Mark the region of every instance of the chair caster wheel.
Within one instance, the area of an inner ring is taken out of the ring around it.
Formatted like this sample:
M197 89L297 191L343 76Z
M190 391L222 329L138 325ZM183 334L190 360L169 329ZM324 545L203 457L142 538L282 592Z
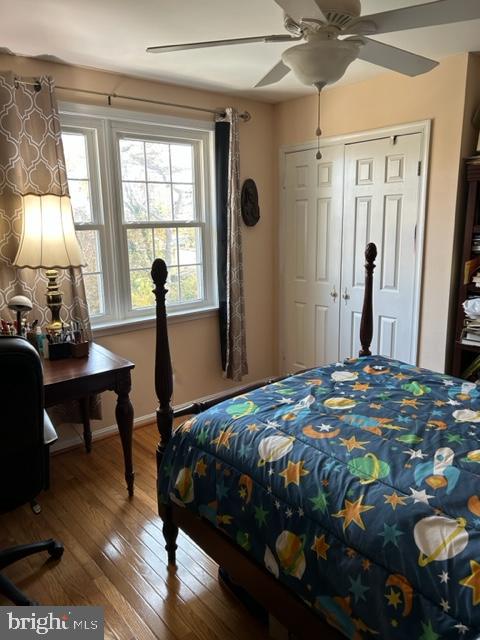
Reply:
M30 503L32 510L36 515L40 514L42 510L41 507L41 506L36 500L32 500Z
M48 552L51 558L52 558L56 560L61 558L63 554L64 550L64 546L59 542L54 540L53 539L51 545L48 549Z

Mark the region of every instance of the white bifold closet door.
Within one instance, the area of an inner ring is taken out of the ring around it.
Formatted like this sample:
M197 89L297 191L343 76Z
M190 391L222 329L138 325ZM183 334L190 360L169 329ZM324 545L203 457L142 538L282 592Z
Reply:
M284 366L286 371L295 371L334 361L338 358L340 323L339 311L342 239L344 146L340 145L324 149L322 161L317 161L312 150L290 154L287 158L286 177L286 210L284 236L285 252L284 283L285 301L283 323Z
M416 345L412 344L412 325L414 309L416 260L416 228L419 208L420 187L419 166L422 142L422 134L411 134L348 145L345 150L345 173L342 264L342 305L339 355L341 359L357 355L360 348L359 334L364 291L364 253L367 242L374 242L379 250L374 277L374 334L371 349L372 353L413 363L416 358Z
M283 231L282 254L284 267L282 328L281 332L283 371L288 372L329 363L359 354L359 332L364 290L364 253L367 242L375 242L379 251L374 281L374 333L372 352L413 363L416 357L416 343L411 330L415 301L417 253L416 228L420 204L420 179L418 170L422 151L422 134L409 134L395 137L323 148L323 160L317 161L313 150L287 154L285 180L285 227Z

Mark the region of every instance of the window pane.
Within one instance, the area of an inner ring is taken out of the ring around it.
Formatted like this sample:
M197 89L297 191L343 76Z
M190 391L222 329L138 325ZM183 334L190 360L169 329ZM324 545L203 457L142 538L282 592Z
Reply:
M80 133L62 133L62 140L66 164L67 175L71 179L89 179L86 152L86 144L85 135Z
M149 208L150 220L156 221L157 220L172 220L171 186L168 184L148 184L149 204Z
M127 236L129 263L130 269L150 269L154 258L153 251L153 234L152 229L129 229L127 232Z
M179 262L180 265L191 265L201 263L201 245L199 229L193 228L181 228L178 230Z
M102 277L98 274L84 274L84 280L90 316L97 316L105 313Z
M101 271L100 257L99 234L97 230L77 230L76 234L82 249L85 260L87 264L83 269L84 274Z
M166 297L166 302L167 306L180 303L179 286L179 277L177 268L174 268L169 271L167 282L168 295Z
M176 229L158 228L154 230L154 236L155 258L161 258L166 262L167 266L177 265L178 261L177 252L177 234Z
M92 221L92 212L90 195L89 184L88 180L73 180L69 179L68 183L75 223L87 223Z
M141 183L123 182L123 189L124 216L126 222L136 222L147 221L148 217L147 212L147 207L146 184Z
M120 154L122 177L123 180L136 180L145 181L145 160L144 145L143 141L132 140L128 139L120 139Z
M176 145L172 144L170 146L172 173L172 182L182 182L193 183L193 156L192 152L193 150L191 145Z
M126 311L131 315L141 315L140 310L150 314L154 304L150 271L152 262L156 257L165 260L168 270L167 287L169 291L166 301L170 307L192 304L203 300L205 284L203 245L204 225L196 222L199 216L197 209L198 199L195 168L200 144L179 136L170 141L153 127L145 133L123 134L118 138L120 165L119 181L122 186L123 204L123 242L127 242L130 296Z
M147 165L147 181L171 182L170 169L169 144L148 142L145 144Z
M152 291L153 285L150 273L150 269L146 270L138 271L130 271L131 295L131 304L134 309L148 308L154 306L154 297Z
M203 295L201 289L202 289L201 284L200 266L191 266L189 267L180 267L180 278L181 300L183 302L191 302L202 299Z
M175 220L182 220L186 221L195 219L193 203L193 186L183 185L177 185L172 185L173 194L174 216Z

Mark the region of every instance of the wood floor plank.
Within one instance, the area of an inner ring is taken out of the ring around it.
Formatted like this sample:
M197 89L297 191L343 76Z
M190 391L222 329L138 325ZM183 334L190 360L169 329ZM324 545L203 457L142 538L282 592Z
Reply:
M121 627L122 637L133 638L141 638L144 640L154 640L156 636L143 621L130 603L123 596L109 579L104 575L95 579L95 583L99 590L111 604L117 616L124 621L124 626ZM114 629L119 629L119 625L115 625Z
M46 604L95 604L105 609L105 638L116 640L266 640L268 633L218 581L216 564L183 533L178 536L177 570L167 567L161 520L157 515L155 447L159 438L154 425L134 431L134 460L136 471L135 497L130 500L125 492L122 450L117 436L94 443L93 454L87 455L82 448L53 456L51 462L51 490L41 495L42 514L35 516L28 505L0 517L0 545L7 546L53 537L64 541L66 552L58 563L46 562L47 554L37 554L7 568L6 573L34 598Z
M231 615L231 604L232 596L218 584L218 567L208 556L184 534L180 533L178 541L177 560L180 572L187 566L186 575L194 574L201 583L215 594L217 598L215 610L220 616L224 607L225 599L230 600L226 605L227 611L226 615L231 625L235 625L236 632L242 638L244 627L241 621L243 616L241 612L238 619ZM109 472L117 475L120 483L121 475L115 464L117 453L114 447L102 450L103 465L110 466ZM137 493L145 488L146 495L154 495L155 489L155 477L142 474L137 477ZM160 518L147 520L147 528L154 537L162 539ZM139 468L144 469L150 464L155 464L155 457L151 454L150 459L141 452L137 449L137 457L139 461ZM255 622L257 628L249 627L247 632L249 637L253 639L255 631L259 633L260 637L264 637L264 628ZM153 439L150 435L149 441L153 452L155 448L157 438L155 434ZM142 500L138 503L141 509L146 501ZM151 508L156 508L156 502L152 502ZM147 429L140 430L146 434Z
M164 602L153 586L146 581L135 568L136 550L123 544L121 538L115 528L115 520L97 510L90 504L91 496L86 492L77 492L79 482L74 478L72 482L64 481L61 491L57 495L57 499L64 509L73 507L73 525L90 550L96 560L111 579L116 581L127 600L131 597L141 609L141 614L153 632L163 627L164 638L180 638L182 634L175 634L163 620L162 616ZM172 625L178 626L176 618Z
M225 591L219 586L215 564L215 577L203 569L197 557L186 555L180 547L177 558L178 562L177 575L192 591L190 598L205 587L213 592L215 599L208 598L209 606L229 627L233 624L238 638L252 639L251 629L244 633L241 622L243 610L230 595L229 607L225 605ZM130 504L122 506L122 497L118 495L118 489L115 484L105 483L96 484L96 496L104 503L107 509L112 504L117 504L121 510L122 521L133 531L156 556L152 561L156 564L166 565L166 556L163 546L163 536L160 529L161 521L158 517L158 526L149 531L149 527L145 527L145 523L150 524L151 518L145 518L143 512L140 508L144 502L133 499ZM76 464L74 469L82 475L82 487L97 480L98 462L87 465ZM193 555L195 550L190 542Z
M106 621L111 621L108 631L113 640L131 640L136 637L129 628L128 624L123 619L121 625L117 624L120 613L113 605L111 600L104 595L97 585L97 580L105 577L100 569L84 549L77 543L69 531L53 513L50 506L43 505L42 512L37 516L33 516L33 524L39 524L42 531L48 530L50 536L62 541L66 550L61 561L52 565L50 569L55 571L56 576L70 596L71 604L83 604L103 607ZM36 538L42 536L32 525L32 519L25 509L21 523L24 532L22 542L28 542L32 535ZM81 587L81 594L79 598L78 591ZM41 597L40 602L44 602L44 596ZM34 555L31 559L39 557Z
M82 495L88 494L88 499L90 506L103 513L110 513L110 517L119 518L116 527L118 534L117 540L121 540L123 544L127 544L137 537L139 542L137 546L138 555L135 559L138 573L147 579L151 584L155 584L156 589L162 596L166 597L159 568L165 564L163 546L154 538L143 529L137 518L132 518L123 504L119 503L115 508L115 512L111 511L111 505L116 505L105 492L102 486L98 486L94 496L91 492L91 480L86 469L81 469L77 466L72 471L80 477L82 489ZM177 615L185 619L186 624L195 624L196 633L208 638L213 634L226 639L233 630L229 628L230 617L227 616L227 625L222 622L222 610L221 605L205 616L205 607L198 608L198 598L196 593L204 591L204 586L189 573L190 585L185 581L179 580L177 574L171 577L171 585L166 584L167 591L171 592L175 585L177 595L188 607L177 611ZM239 626L235 625L236 637L240 640L247 637Z
M226 617L230 627L233 627L238 638L246 637L253 640L256 636L254 632L260 633L260 637L264 637L264 630L262 626L255 622L256 628L251 627L247 630L244 629L241 615L237 618L231 614L231 607L225 607L225 598L233 599L231 595L222 588L218 581L218 567L203 551L186 536L180 532L177 554L178 571L184 571L187 576L194 574L201 584L211 590L217 599L204 601L210 603L216 614L222 616L226 608ZM136 449L141 469L147 468L148 464L155 464L155 457L146 446L143 452ZM117 453L113 448L108 450L102 449L103 460L102 465L111 465L110 472L114 474L117 472L114 463ZM147 521L147 528L155 539L160 535L162 539L160 518ZM137 488L144 488L145 481L150 486L150 494L154 492L156 485L155 476L147 476L150 480L146 481L146 473L141 476L137 478ZM153 452L155 449L157 437L152 438L153 437L143 438ZM141 510L145 502L141 500L138 504ZM147 429L142 429L141 432L147 433ZM164 552L161 559L165 558Z

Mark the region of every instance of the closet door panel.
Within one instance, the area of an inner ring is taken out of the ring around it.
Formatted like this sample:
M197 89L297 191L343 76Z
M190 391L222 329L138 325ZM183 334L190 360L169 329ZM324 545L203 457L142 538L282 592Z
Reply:
M375 242L378 250L377 266L374 278L374 331L372 352L408 362L412 361L412 340L411 329L414 310L416 255L415 234L419 208L420 180L418 168L421 156L422 134L408 134L393 139L388 138L347 145L345 153L345 170L342 282L340 344L340 357L344 358L358 355L358 343L351 338L357 331L357 320L362 309L364 290L364 250L367 242Z
M281 342L283 372L294 372L303 368L326 364L339 358L339 299L341 268L343 193L343 166L344 146L340 145L322 149L323 158L318 161L313 150L288 154L286 161L285 200L285 220L283 256L284 260L284 292Z

